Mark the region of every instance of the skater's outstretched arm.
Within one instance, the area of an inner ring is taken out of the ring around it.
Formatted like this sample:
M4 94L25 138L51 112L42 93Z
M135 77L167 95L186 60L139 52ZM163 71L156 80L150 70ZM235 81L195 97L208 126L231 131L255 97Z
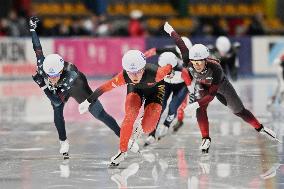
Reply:
M37 24L39 21L40 20L36 17L31 17L29 21L29 25L32 38L33 48L35 52L37 60L37 72L41 75L43 75L44 74L43 69L43 62L45 57L44 57L41 44L36 32Z
M164 79L164 77L165 77L169 74L170 74L172 70L175 65L166 64L168 65L161 67L158 68L156 75L155 81L158 82Z
M105 83L96 89L84 102L80 103L78 109L80 113L81 114L82 114L88 111L88 109L91 103L95 102L102 94L113 89L114 88L121 86L125 84L126 84L123 74L123 71L122 71L110 80Z
M175 43L179 49L180 49L183 61L183 65L184 67L188 67L189 63L190 63L189 58L189 50L184 42L178 33L173 29L171 25L167 24L169 23L167 21L164 26L164 30L172 37L175 42Z
M37 73L31 77L33 78L33 79L39 86L50 100L54 106L59 106L62 102L62 101L59 96L52 94L52 93L48 88L44 80L45 74L43 70L43 62L45 57L44 56L42 51L42 47L39 39L36 32L37 24L39 21L40 20L36 17L31 17L29 21L30 33L31 31L32 38L33 48L35 52L37 60Z
M127 84L126 83L123 76L123 72L122 71L110 80L105 83L96 89L87 99L89 103L91 103L95 101L104 93L113 89L114 88L121 86L125 84Z

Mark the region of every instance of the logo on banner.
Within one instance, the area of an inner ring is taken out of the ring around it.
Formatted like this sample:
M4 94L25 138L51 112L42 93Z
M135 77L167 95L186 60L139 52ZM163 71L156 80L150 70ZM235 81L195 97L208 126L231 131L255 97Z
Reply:
M0 63L4 63L11 62L11 63L16 62L25 62L26 60L26 49L24 41L19 41L7 40L1 41L0 39Z

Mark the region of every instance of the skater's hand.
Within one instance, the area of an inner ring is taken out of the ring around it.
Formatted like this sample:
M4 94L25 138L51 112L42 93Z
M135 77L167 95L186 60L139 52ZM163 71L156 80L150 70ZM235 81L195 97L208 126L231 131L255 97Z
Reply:
M196 110L200 107L198 103L199 102L193 102L195 103L188 104L186 108L185 107L185 111L189 111L189 115L193 116L194 114L195 116Z
M164 31L167 32L170 36L171 34L174 30L172 26L167 22L165 22L164 27Z
M43 76L38 73L37 74L32 76L33 80L38 84L40 88L46 88L46 84L44 80Z
M86 113L88 110L91 103L89 103L87 99L85 101L80 104L79 105L78 109L80 113L81 114Z
M39 22L40 21L38 17L34 16L32 17L31 17L29 21L30 31L35 31L35 30L37 27L37 22Z

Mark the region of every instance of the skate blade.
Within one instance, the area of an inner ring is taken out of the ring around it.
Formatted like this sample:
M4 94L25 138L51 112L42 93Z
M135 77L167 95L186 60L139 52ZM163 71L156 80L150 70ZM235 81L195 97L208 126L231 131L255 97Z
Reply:
M209 153L209 149L205 150L202 150L202 154L208 154Z
M159 138L158 136L158 141L159 141L166 136L160 136Z
M142 146L145 147L146 147L150 145L151 144L146 143Z
M115 168L119 166L119 162L118 164L112 162L107 166L110 168Z
M180 127L178 128L174 128L173 131L174 133L179 132L177 131L181 128Z
M65 160L70 158L68 153L63 153L63 159Z
M275 140L281 144L283 144L283 141L279 140L281 139L275 138Z

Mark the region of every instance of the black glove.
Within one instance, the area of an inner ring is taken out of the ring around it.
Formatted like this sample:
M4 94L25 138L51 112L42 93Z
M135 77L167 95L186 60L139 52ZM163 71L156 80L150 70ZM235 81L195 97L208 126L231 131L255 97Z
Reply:
M46 86L43 76L38 73L36 75L32 76L33 80L39 85L39 87L43 88L42 87Z
M38 17L34 16L30 18L29 22L30 30L35 30L37 27L37 22L39 22L40 21Z

